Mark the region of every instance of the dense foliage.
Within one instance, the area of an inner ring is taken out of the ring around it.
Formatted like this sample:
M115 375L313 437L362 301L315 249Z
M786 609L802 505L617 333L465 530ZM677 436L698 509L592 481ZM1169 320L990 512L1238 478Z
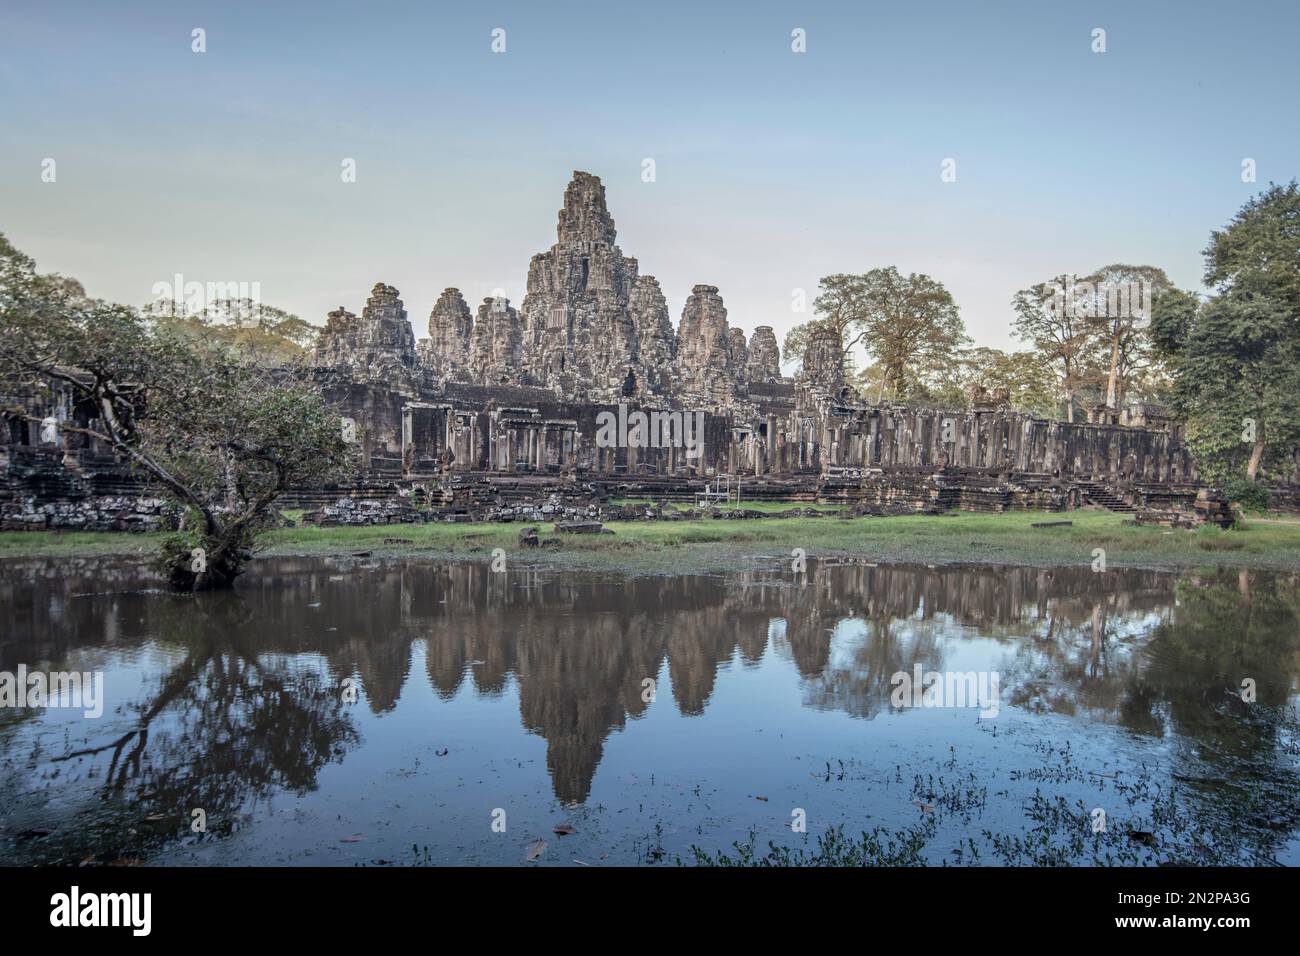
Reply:
M1186 420L1188 437L1204 477L1223 482L1243 477L1251 481L1272 475L1284 480L1294 473L1300 440L1300 194L1294 181L1286 186L1274 186L1248 202L1225 228L1214 232L1206 252L1205 283L1216 291L1205 301L1192 292L1173 292L1158 301L1152 323L1153 339L1173 371L1175 410Z
M183 532L166 544L163 559L174 585L188 590L228 586L239 574L276 501L288 487L338 478L348 470L351 447L343 441L338 414L329 408L305 369L277 358L274 362L221 336L206 336L173 322L152 320L131 308L89 298L78 283L59 276L37 274L33 261L0 236L0 337L6 344L0 356L0 386L6 417L39 421L27 404L60 390L94 411L85 425L68 418L59 429L96 439L110 447L188 513Z

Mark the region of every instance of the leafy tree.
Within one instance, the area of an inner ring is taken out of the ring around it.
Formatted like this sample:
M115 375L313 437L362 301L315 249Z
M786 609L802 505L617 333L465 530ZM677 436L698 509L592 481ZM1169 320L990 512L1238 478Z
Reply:
M1225 229L1215 231L1207 248L1205 282L1217 291L1206 302L1189 292L1172 292L1157 302L1151 328L1155 346L1171 365L1175 408L1187 419L1187 435L1203 474L1217 482L1243 475L1252 482L1272 468L1285 479L1293 469L1300 440L1300 194L1294 181L1287 186L1274 185L1248 202Z
M1016 315L1013 324L1017 337L1032 344L1043 360L1053 368L1058 392L1064 399L1067 420L1073 423L1082 392L1097 382L1097 361L1095 328L1090 324L1086 309L1075 308L1079 280L1074 276L1061 275L1033 287L1016 292L1011 303Z
M34 263L0 235L0 369L0 394L6 395L5 417L39 421L18 397L41 393L53 382L96 410L86 426L63 422L61 429L101 441L188 512L184 531L165 542L162 561L174 585L182 590L228 587L241 572L276 500L291 486L327 481L346 474L351 449L343 440L339 417L327 405L304 367L273 365L218 338L187 334L173 323L149 321L131 308L88 298L79 284L60 276L37 274Z
M1146 351L1151 357L1149 364L1133 366L1124 376L1125 384L1121 393L1121 403L1146 402L1167 405L1172 402L1173 379L1165 362L1160 358L1151 341L1148 330Z
M856 388L859 393L864 395L879 394L882 389L885 375L883 367L878 363L867 364L847 379Z
M1152 266L1112 264L1098 270L1085 278L1081 283L1087 290L1082 300L1088 327L1099 340L1097 360L1105 367L1105 403L1112 411L1119 408L1134 377L1155 362L1148 332L1152 302L1173 287L1164 271Z
M1241 475L1254 482L1265 464L1288 468L1300 439L1300 334L1295 315L1274 298L1233 292L1200 304L1190 292L1156 305L1157 329L1167 348L1174 376L1174 406L1187 423L1187 438L1204 476L1219 483Z
M811 334L819 325L816 319L792 327L785 335L781 351L781 357L784 363L797 363L802 361Z
M1270 184L1270 188L1248 201L1224 229L1212 231L1210 245L1205 251L1206 260L1205 283L1223 294L1232 293L1264 295L1280 300L1293 316L1300 315L1300 188L1294 180L1285 186Z
M967 340L955 301L941 283L922 273L903 276L893 266L858 275L838 274L825 277L819 282L821 291L813 305L819 318L796 328L786 335L786 358L801 355L810 332L817 328L828 328L837 333L844 355L849 356L858 346L882 369L876 399L906 399L922 377L949 360Z
M970 384L963 358L967 353L958 349L947 362L940 362L926 369L910 369L902 390L908 404L947 409L962 409L968 406Z
M1013 409L1042 417L1055 416L1054 381L1051 370L1038 354L1032 351L1009 353L988 346L959 350L950 361L938 365L910 379L907 388L909 403L946 409L962 409L970 407L972 387L981 386L990 390L1004 390ZM880 363L872 363L851 379L858 391L869 394L878 391L885 373Z
M177 303L162 301L150 303L140 311L158 326L169 326L181 332L220 340L271 363L288 364L303 358L310 353L319 333L317 327L286 311L246 299L218 299L199 311L176 310Z
M1007 391L1009 404L1013 409L1042 417L1052 417L1055 413L1054 384L1051 370L1041 356L1031 351L1010 353L987 347L978 347L965 352L961 360L962 375L967 387L978 384L990 389L999 389Z

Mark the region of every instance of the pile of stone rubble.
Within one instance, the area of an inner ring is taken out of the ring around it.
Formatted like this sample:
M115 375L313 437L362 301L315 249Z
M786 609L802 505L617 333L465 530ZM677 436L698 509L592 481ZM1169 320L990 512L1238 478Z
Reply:
M564 504L559 494L551 494L543 504L514 502L490 507L483 512L481 520L495 522L558 522L594 520L599 516L600 508L594 503L581 508Z
M125 496L98 496L41 503L33 496L5 500L0 505L0 530L51 530L143 532L176 529L178 522L178 511L161 498Z
M344 497L315 511L305 513L302 517L303 523L322 527L345 526L362 526L419 523L428 520L427 513L416 509L404 498L372 499L354 499Z
M380 525L434 522L480 522L525 523L549 522L579 526L608 521L740 520L770 518L823 517L829 513L806 507L792 507L779 512L761 511L747 508L677 507L663 501L653 504L613 505L566 500L559 494L551 494L542 502L500 501L477 509L421 507L404 498L370 499L343 498L303 516L303 523L324 527Z

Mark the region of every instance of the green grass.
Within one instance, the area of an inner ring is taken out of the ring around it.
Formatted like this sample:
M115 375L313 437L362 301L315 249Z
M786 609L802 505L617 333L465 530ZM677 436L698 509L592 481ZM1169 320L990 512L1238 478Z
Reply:
M1209 526L1195 532L1125 525L1121 515L1089 510L1062 514L1027 513L981 514L960 512L945 516L840 519L832 516L813 518L610 522L608 535L556 535L551 524L539 524L542 539L560 538L560 550L518 550L517 534L525 524L434 524L327 528L304 526L268 532L261 545L267 555L347 554L360 551L384 554L463 558L486 557L495 547L539 564L655 572L725 570L747 560L788 558L793 549L802 548L808 556L855 556L878 561L935 563L984 562L1039 566L1092 564L1096 548L1105 549L1107 565L1157 567L1261 567L1300 570L1300 520L1248 521L1243 528L1225 531ZM98 533L0 532L0 557L117 554L151 556L163 535ZM1072 526L1035 529L1030 524L1046 520L1071 520Z
M136 555L149 558L155 555L165 534L161 533L134 534L98 532L0 532L0 557L34 557Z

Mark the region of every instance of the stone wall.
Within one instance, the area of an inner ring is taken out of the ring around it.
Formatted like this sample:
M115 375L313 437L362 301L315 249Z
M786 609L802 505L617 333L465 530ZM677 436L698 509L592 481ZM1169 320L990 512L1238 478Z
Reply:
M1139 480L1174 483L1195 481L1196 471L1179 429L1161 430L1050 421L1008 410L978 412L864 405L856 408L838 407L822 440L829 445L829 464L888 468L961 469L1007 474L1012 472L1039 473L1060 477Z
M33 495L0 499L0 531L24 531L41 530L143 532L175 529L178 525L179 511L161 498L134 496L96 496L48 501Z

